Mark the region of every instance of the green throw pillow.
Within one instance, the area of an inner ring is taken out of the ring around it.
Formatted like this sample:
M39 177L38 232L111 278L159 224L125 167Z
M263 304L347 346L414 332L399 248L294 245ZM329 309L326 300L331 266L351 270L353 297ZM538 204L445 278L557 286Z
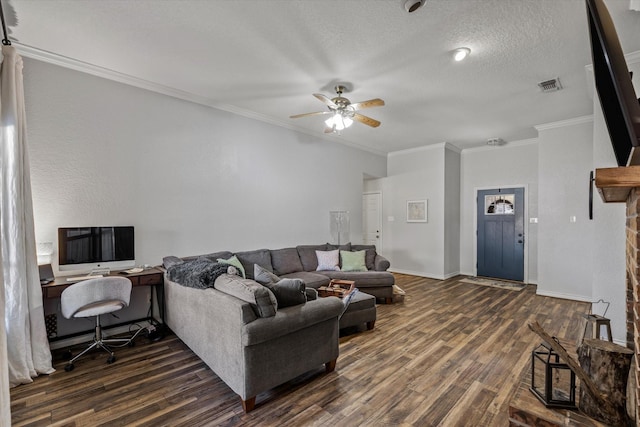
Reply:
M243 278L246 278L245 270L243 266L237 257L235 255L230 258L225 260L226 259L218 258L216 262L221 263L231 265L237 268L241 273Z
M344 251L340 250L341 263L342 267L341 268L342 271L368 271L365 262L366 250L352 252L350 251Z

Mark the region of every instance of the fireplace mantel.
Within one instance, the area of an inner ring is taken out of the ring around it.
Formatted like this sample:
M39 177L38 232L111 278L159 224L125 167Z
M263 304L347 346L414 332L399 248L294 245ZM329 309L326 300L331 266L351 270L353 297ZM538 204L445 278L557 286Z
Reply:
M640 187L640 166L629 166L627 167L601 168L596 169L595 178L595 185L603 201L608 203L613 202L626 202L630 192L633 188Z

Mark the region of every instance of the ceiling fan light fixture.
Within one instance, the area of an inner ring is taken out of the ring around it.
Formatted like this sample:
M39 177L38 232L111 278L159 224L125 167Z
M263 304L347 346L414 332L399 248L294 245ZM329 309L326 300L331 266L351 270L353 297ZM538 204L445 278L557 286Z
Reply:
M352 119L343 115L339 113L335 113L335 114L325 121L325 125L329 128L333 128L337 131L340 131L351 126L353 123Z
M458 62L459 62L465 59L471 52L470 48L464 47L460 47L462 48L455 49L453 55L454 60Z

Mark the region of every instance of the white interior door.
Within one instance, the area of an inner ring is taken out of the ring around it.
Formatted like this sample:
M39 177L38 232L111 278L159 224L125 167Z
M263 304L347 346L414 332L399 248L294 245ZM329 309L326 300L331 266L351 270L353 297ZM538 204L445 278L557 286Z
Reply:
M378 250L382 250L382 207L381 203L382 195L378 192L372 193L363 193L363 243L369 245L375 245Z

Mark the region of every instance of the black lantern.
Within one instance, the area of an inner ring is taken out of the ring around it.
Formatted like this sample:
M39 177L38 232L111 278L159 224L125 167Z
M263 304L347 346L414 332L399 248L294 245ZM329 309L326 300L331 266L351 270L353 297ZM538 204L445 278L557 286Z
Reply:
M558 408L575 409L575 391L576 385L575 374L566 363L561 363L559 355L547 343L543 343L532 351L531 391L547 408Z

